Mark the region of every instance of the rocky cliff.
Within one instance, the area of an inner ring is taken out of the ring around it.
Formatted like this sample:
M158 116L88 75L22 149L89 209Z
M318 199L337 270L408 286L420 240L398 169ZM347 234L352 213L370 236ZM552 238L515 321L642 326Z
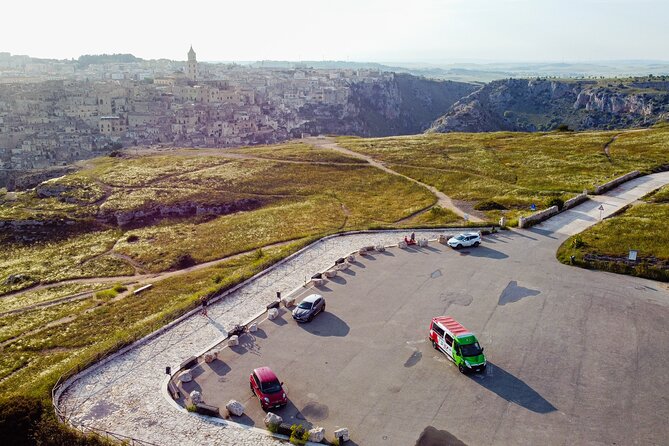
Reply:
M478 132L508 130L515 131L536 131L553 130L564 124L575 130L625 128L647 126L669 118L669 81L662 79L651 80L608 81L604 80L581 81L538 79L510 79L491 82L454 104L449 111L434 122L428 131L435 132Z
M310 117L299 130L312 134L327 133L366 136L384 136L414 134L425 131L435 119L459 100L480 88L478 84L460 82L432 80L407 74L396 74L390 77L378 80L351 83L349 99L345 106L310 105L308 110L302 110L301 115Z

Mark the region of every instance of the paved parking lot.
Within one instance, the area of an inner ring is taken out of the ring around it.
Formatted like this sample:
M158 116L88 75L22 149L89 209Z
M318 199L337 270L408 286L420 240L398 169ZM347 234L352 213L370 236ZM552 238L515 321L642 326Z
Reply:
M669 438L669 328L669 292L655 283L629 277L577 269L556 263L553 256L559 240L540 229L520 232L511 231L485 238L481 247L456 251L435 243L425 248L402 250L396 248L361 258L349 269L317 291L327 299L327 311L308 324L296 324L286 311L277 321L263 320L257 333L241 336L241 346L223 350L217 361L194 368L195 379L184 390L200 389L207 403L223 407L228 400L237 399L245 404L247 413L239 422L263 428L263 412L248 388L248 375L254 367L269 365L284 382L291 403L277 412L285 421L325 427L329 437L338 426L349 427L353 445L412 445L429 437L436 444L576 444L662 444ZM485 375L462 376L442 353L433 350L426 337L431 317L449 314L478 335L490 364Z

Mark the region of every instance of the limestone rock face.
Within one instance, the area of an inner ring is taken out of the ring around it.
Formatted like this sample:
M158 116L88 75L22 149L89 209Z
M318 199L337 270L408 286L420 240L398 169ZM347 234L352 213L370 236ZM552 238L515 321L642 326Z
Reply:
M231 415L237 416L241 416L244 412L244 408L243 404L235 400L230 400L225 406Z
M189 396L192 403L195 404L201 403L203 401L202 398L201 393L198 391L195 390L191 392Z
M279 416L271 412L268 412L264 419L264 422L267 427L280 425L283 421L283 419Z
M334 430L334 434L335 438L343 438L344 441L349 441L350 439L349 434L349 430L346 428L341 428L335 431Z
M320 442L324 439L325 433L325 429L321 427L315 427L309 430L309 441L311 442L315 442L319 443Z

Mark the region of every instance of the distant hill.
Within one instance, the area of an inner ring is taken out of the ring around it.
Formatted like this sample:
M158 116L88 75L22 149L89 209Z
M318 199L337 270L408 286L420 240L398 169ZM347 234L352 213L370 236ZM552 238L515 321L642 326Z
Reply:
M86 67L92 64L117 63L129 63L140 62L144 59L138 58L131 54L102 54L100 55L83 55L78 58L77 62L80 67Z
M514 131L533 131L552 130L565 125L574 130L627 128L648 126L660 121L669 119L669 76L661 77L634 78L622 80L616 79L582 80L528 79L510 79L493 81L454 104L448 112L436 120L430 127L430 132L481 132L507 130Z

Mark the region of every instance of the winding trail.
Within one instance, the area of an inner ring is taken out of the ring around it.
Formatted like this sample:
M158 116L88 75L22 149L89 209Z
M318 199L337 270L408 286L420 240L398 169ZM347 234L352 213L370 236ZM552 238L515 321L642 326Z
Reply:
M453 200L435 187L424 183L395 171L389 168L384 164L369 156L352 151L341 146L331 137L310 137L303 140L319 148L324 148L334 150L346 155L364 160L371 165L387 173L404 178L427 189L438 198L437 204L445 209L449 209L461 217L467 216L468 220L474 222L483 222L486 221L475 215L469 214L455 204Z

